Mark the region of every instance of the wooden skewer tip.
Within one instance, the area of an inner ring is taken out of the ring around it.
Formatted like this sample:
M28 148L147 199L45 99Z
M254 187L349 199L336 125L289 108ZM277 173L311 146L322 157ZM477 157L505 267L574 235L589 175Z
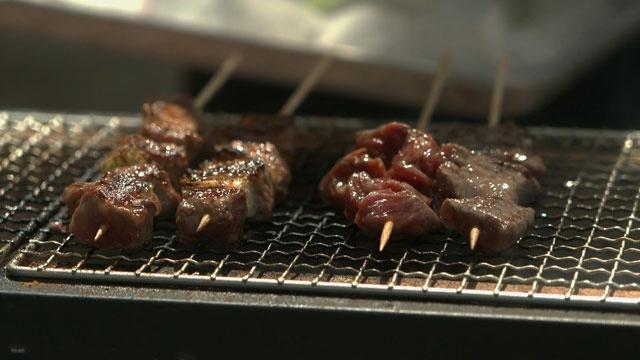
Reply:
M473 250L474 250L477 244L478 239L480 234L480 229L477 227L473 227L470 231L469 235L469 239L470 249Z
M197 227L196 232L200 232L201 231L207 226L211 219L211 217L209 214L205 214L201 219Z
M381 233L379 251L383 251L385 247L388 242L392 232L394 224L392 221L386 221L384 225Z
M96 242L102 238L107 231L108 230L108 226L106 225L101 225L98 229L94 237L94 242Z

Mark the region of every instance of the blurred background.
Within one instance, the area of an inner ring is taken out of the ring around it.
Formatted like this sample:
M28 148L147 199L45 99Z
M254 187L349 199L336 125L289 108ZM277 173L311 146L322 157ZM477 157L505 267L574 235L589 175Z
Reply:
M341 116L415 120L432 81L438 58L445 50L451 54L449 73L437 110L436 121L485 122L497 62L505 56L510 64L504 101L504 117L527 125L541 125L618 128L640 128L640 2L631 0L538 0L421 1L417 0L370 1L344 0L25 0L0 2L0 109L27 109L72 112L138 113L143 100L153 97L184 93L195 95L219 65L230 53L241 52L244 60L233 78L205 108L213 112L276 112L305 73L325 54L336 60L298 111L299 115Z

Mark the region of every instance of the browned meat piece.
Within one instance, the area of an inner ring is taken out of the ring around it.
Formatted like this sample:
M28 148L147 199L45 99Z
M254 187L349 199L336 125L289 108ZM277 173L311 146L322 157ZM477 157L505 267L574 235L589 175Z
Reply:
M89 182L76 182L66 186L63 192L63 200L67 207L68 212L70 215L74 213L79 204L81 198L85 191L95 185L95 183Z
M287 196L291 179L291 174L288 165L274 144L267 142L252 142L235 140L227 144L216 147L216 151L214 157L215 161L226 161L238 159L255 159L263 161L266 166L273 183L276 200L283 200Z
M65 190L63 197L72 215L70 229L79 241L103 249L113 249L132 250L140 248L151 240L154 217L168 217L173 215L180 197L173 187L166 172L153 165L141 165L119 168L105 174L102 179L91 183L79 183L68 186ZM99 228L103 228L103 234L96 242L94 238Z
M106 172L121 167L154 163L167 172L176 186L179 184L179 179L188 167L189 161L184 147L172 143L158 142L146 138L140 135L129 135L124 138L118 147L108 154L101 167L102 171Z
M275 145L288 163L293 159L298 144L296 135L294 118L279 115L259 114L247 114L242 117L237 124L219 129L215 130L211 135L215 143L226 143L235 140L258 142L269 142Z
M405 144L408 136L412 129L407 124L396 122L391 122L374 129L362 131L356 134L356 146L359 148L365 148L370 155L374 157L378 157L382 158L386 165L390 166L392 161L399 151Z
M235 188L224 188L218 187L209 189L189 189L183 190L183 199L180 203L176 212L177 240L183 243L194 243L203 240L211 240L216 248L227 250L240 240L247 213L245 191ZM199 223L206 214L212 219L202 228L198 230Z
M143 111L144 115L143 119L142 136L158 142L167 142L184 146L188 155L191 160L195 159L200 150L203 140L198 133L198 114L191 101L184 99L167 101L157 100L143 104Z
M347 190L347 183L352 174L363 171L373 178L385 177L386 173L385 166L381 158L373 157L368 154L366 149L360 148L349 153L339 160L322 179L319 186L319 189L323 197L337 206L342 207L344 203Z
M486 198L493 197L499 197L503 199L512 201L518 204L525 205L534 201L541 188L538 182L525 167L514 163L506 162L491 156L475 153L459 145L453 144L446 144L441 148L446 160L438 169L436 175L436 184L438 196L441 200L448 198L467 198L479 196Z
M240 160L236 160L221 162L214 162L208 161L203 163L198 170L191 170L182 178L181 182L182 186L189 190L201 190L217 188L233 189L237 189L244 192L245 196L247 213L247 219L260 221L270 218L274 203L274 199L273 184L265 165L261 160Z
M442 226L438 217L430 207L430 199L419 192L410 185L406 183L386 178L371 178L365 171L351 175L347 185L347 194L343 205L345 216L348 220L353 220L364 233L371 236L379 235L386 221L394 221L393 238L413 238L417 237Z
M477 243L477 249L487 254L496 254L512 246L518 239L526 234L532 228L534 219L534 209L519 206L507 199L494 197L474 197L463 199L448 199L444 201L440 210L440 214L447 227L468 235L473 227L481 229Z

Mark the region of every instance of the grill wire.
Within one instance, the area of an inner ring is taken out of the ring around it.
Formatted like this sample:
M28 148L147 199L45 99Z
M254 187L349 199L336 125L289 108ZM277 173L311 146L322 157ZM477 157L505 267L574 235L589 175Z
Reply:
M6 253L28 238L28 244L17 252L6 268L10 276L25 279L54 279L79 282L118 282L189 286L201 286L361 295L416 297L481 301L535 302L549 304L636 305L640 299L640 230L637 214L640 197L640 134L633 133L532 129L536 153L544 157L549 170L537 205L534 230L518 242L511 252L493 258L470 253L466 240L449 232L436 233L414 242L391 242L383 254L376 250L377 242L366 239L335 210L321 201L316 190L319 179L340 155L342 149L300 152L293 167L294 181L287 203L277 207L271 222L247 225L244 243L229 253L216 252L208 246L186 247L175 242L174 225L170 222L157 223L152 243L143 250L133 254L96 250L77 243L72 236L53 232L47 224L53 220L69 221L60 197L65 185L80 178L87 179L97 175L96 164L117 138L118 120L113 119L100 127L85 117L71 121L60 116L12 118L11 114L0 113L0 190L4 212L0 218L0 251Z

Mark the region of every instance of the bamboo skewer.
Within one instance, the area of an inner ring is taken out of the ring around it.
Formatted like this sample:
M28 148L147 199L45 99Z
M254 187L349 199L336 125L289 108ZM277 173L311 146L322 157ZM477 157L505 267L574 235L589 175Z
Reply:
M311 70L299 84L292 94L288 99L279 112L279 115L284 116L291 116L296 110L317 83L333 61L331 57L327 55L325 55L317 62Z
M418 119L416 128L421 131L425 131L429 125L432 116L434 112L446 79L447 74L450 61L450 54L448 50L444 50L440 56L434 78ZM383 251L391 235L394 224L392 221L386 221L384 225L380 238L379 251Z
M319 60L300 83L280 110L279 115L284 116L291 116L311 91L331 64L333 60L330 56L326 55ZM208 225L211 220L210 214L205 214L201 219L196 229L196 233L201 231ZM210 82L213 82L213 77Z
M494 84L492 92L491 104L488 119L488 128L494 128L499 124L501 116L502 104L504 96L504 91L508 70L508 63L506 55L503 55L498 65ZM475 226L470 230L469 237L469 245L472 252L475 248L481 231L479 227Z
M387 243L392 233L393 228L394 224L392 221L386 221L384 225L381 233L379 251L383 251L383 250Z
M233 74L242 61L242 56L238 53L233 53L225 59L219 68L200 91L194 101L195 108L202 109L222 87Z
M103 225L100 226L96 233L94 237L94 242L98 242L107 231L108 230L108 226L103 224Z
M417 122L417 129L421 131L425 131L429 125L437 103L444 85L448 71L450 59L450 54L448 50L444 50L439 59L437 67L430 90L429 91Z
M477 227L473 227L470 231L469 235L469 239L470 249L473 251L475 249L480 233L480 229Z
M201 219L196 229L196 233L199 232L205 228L209 223L211 219L211 218L210 214L205 214Z
M490 108L488 120L488 127L491 128L495 127L499 124L501 115L503 98L504 96L504 91L508 70L508 63L506 55L503 55L498 65L494 84L493 88Z

